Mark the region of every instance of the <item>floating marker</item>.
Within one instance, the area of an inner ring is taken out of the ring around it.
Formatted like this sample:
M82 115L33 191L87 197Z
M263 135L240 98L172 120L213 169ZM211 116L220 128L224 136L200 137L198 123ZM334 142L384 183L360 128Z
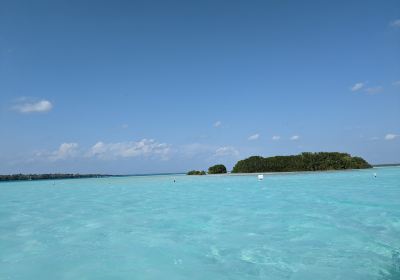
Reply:
M260 181L264 179L264 176L261 174L258 175L258 180Z

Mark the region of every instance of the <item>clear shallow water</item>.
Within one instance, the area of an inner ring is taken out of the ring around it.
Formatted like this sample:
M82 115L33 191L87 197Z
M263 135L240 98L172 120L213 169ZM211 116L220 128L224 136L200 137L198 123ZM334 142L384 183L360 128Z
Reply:
M0 279L213 279L364 279L400 279L394 271L394 252L400 249L400 168L392 167L371 170L266 176L264 181L258 182L255 176L154 176L67 180L49 181L11 182L0 184ZM372 177L374 172L378 174L377 178Z

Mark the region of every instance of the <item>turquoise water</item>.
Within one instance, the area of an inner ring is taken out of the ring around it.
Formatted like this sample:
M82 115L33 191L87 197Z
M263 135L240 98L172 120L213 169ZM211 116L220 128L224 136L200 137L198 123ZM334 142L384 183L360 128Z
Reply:
M400 168L393 167L370 170L282 175L266 175L264 181L258 182L256 176L154 176L65 180L51 181L9 182L0 184L0 279L231 279L364 279L400 279L395 267L399 262L395 254L400 248Z

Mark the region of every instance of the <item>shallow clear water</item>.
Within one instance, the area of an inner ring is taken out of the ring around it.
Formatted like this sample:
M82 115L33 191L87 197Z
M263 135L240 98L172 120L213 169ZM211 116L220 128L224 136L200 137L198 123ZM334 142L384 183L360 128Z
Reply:
M0 279L242 279L399 279L396 269L396 253L400 248L400 168L393 167L370 170L283 175L267 175L260 183L255 176L152 176L67 180L41 181L0 183Z

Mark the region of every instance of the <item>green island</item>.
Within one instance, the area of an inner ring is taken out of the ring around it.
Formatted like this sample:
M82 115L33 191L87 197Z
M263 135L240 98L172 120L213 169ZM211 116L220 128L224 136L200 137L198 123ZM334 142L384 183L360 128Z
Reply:
M280 156L269 157L253 156L243 160L238 161L233 168L232 173L244 173L267 172L280 172L303 171L318 171L333 170L358 169L373 168L370 164L361 157L352 157L349 153L329 152L319 152L315 153L305 152L298 155Z
M208 168L208 174L224 174L228 172L227 171L226 167L222 164L218 164L213 166L212 166ZM205 175L207 174L205 171L193 170L192 170L188 172L187 171L187 175Z
M218 164L213 166L212 166L208 168L208 174L222 174L227 173L227 171L226 167L222 164Z
M204 171L192 170L188 172L187 171L187 175L206 175L206 172Z
M4 175L0 175L0 181L13 181L32 180L45 180L66 179L86 178L90 178L109 177L112 175L89 174L65 174L58 173L54 174L20 174Z

